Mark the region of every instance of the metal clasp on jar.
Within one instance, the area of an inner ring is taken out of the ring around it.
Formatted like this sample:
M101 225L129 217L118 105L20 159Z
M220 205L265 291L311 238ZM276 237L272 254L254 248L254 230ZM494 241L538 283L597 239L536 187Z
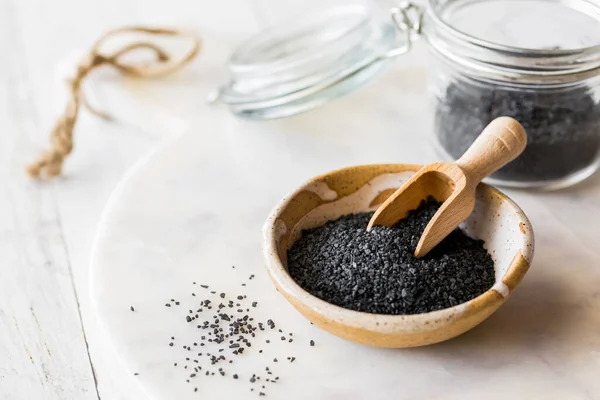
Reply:
M412 43L418 39L422 32L424 12L421 7L413 3L405 2L399 6L392 8L390 12L392 20L397 29L404 34L405 38L403 45L394 49L390 50L381 56L381 58L390 58L405 54L412 49Z

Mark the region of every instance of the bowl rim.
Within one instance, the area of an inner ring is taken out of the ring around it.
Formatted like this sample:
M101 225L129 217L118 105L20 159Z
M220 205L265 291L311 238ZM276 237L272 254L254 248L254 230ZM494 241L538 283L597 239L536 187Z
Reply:
M411 333L421 332L425 329L433 330L440 327L436 324L430 324L431 321L451 321L461 316L468 309L472 313L477 313L496 303L506 301L514 288L503 294L496 285L512 278L517 274L525 275L534 254L534 235L532 226L528 218L521 208L509 197L496 188L482 182L484 189L496 195L503 202L507 202L514 210L516 215L524 225L525 232L522 239L529 246L524 246L526 254L518 250L502 278L484 293L468 301L452 307L425 313L400 315L377 314L347 309L327 302L311 294L294 281L279 255L276 233L276 221L295 196L305 190L308 185L325 177L358 168L394 166L400 168L396 173L417 171L422 165L397 163L395 164L369 164L355 165L336 169L309 179L288 194L278 202L269 215L263 227L262 248L267 270L276 287L287 299L291 298L295 299L319 314L325 315L328 320L356 328L385 333L398 333L399 329ZM514 268L519 254L527 265L525 269ZM523 276L516 280L517 284Z

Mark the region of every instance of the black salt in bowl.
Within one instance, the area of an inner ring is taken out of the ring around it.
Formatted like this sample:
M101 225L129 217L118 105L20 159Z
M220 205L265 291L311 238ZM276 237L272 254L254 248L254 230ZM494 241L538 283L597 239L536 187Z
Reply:
M303 289L325 301L348 309L370 313L399 315L424 313L451 307L468 301L480 295L492 287L495 281L494 262L483 246L484 242L467 237L460 229L456 229L426 257L418 260L413 254L420 236L440 205L432 197L394 227L375 226L369 233L365 230L373 213L363 213L346 215L319 227L304 231L288 251L288 269L291 276Z

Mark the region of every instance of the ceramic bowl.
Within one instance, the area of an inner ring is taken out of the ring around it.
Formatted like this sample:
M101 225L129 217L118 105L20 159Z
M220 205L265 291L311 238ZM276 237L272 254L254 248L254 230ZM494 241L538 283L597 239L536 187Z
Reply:
M373 314L349 310L326 302L312 295L303 289L292 279L287 270L287 250L300 235L302 230L318 226L347 214L374 210L418 169L420 165L390 164L357 166L334 171L314 178L282 200L276 207L268 219L263 230L263 249L268 272L278 291L302 314L314 324L335 335L354 342L378 347L401 348L428 345L453 338L471 329L486 319L502 305L516 288L527 271L533 256L534 238L531 224L520 208L508 197L496 189L485 184L480 184L477 189L475 211L460 227L470 237L484 240L486 248L495 262L495 284L488 291L465 303L449 308L427 313L411 315L389 315Z

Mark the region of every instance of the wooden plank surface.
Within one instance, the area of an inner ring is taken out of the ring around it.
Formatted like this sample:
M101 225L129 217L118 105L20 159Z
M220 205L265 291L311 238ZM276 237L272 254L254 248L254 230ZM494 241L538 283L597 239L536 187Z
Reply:
M0 190L0 305L0 399L98 399L97 392L79 313L77 294L73 285L73 276L57 201L54 184L35 185L23 174L23 163L40 126L39 113L35 105L35 88L30 77L25 40L20 24L22 15L14 2L4 1L0 13L0 48L5 58L0 67L2 94L0 98L0 177L2 184Z

